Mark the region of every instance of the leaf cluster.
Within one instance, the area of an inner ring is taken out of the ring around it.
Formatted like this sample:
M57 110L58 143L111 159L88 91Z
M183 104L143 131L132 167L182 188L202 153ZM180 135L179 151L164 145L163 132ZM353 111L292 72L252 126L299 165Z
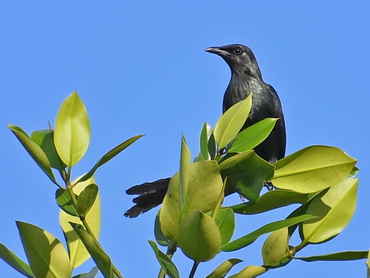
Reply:
M55 195L56 202L60 209L60 224L64 233L68 251L56 237L41 228L28 223L17 221L17 226L26 256L29 264L23 261L5 246L0 243L0 257L17 271L28 277L71 277L73 270L84 263L91 256L97 265L89 273L79 274L73 277L93 278L100 270L105 277L122 277L98 241L100 230L100 199L97 186L93 176L96 170L114 157L141 137L142 135L135 136L125 141L103 155L93 167L86 173L73 181L71 179L72 168L82 159L88 148L91 134L89 118L84 104L76 92L74 92L64 100L57 115L55 123L55 129L35 130L30 136L20 127L13 125L7 125L39 167L57 187ZM56 177L57 173L60 177L59 181Z
M168 247L165 255L154 242L150 242L162 269L159 276L180 277L172 257L178 246L193 262L193 268L188 276L193 278L199 263L212 260L219 252L230 252L247 247L263 235L270 233L261 248L262 262L261 266L248 266L230 277L254 277L262 274L271 269L286 266L291 260L298 259L307 261L326 260L351 260L367 258L368 251L347 251L334 254L318 255L302 258L296 256L300 250L312 244L320 244L332 239L340 233L347 225L355 212L357 196L358 180L355 176L358 170L355 165L357 161L338 148L327 146L311 146L298 151L272 164L259 157L252 149L268 137L278 119L266 119L240 132L250 112L252 101L251 94L248 98L234 105L221 116L214 129L205 123L200 134L200 152L192 164L190 160L191 155L183 137L181 142L180 169L171 179L169 187L155 224L157 243ZM247 216L253 214L261 214L268 211L298 203L287 217L264 225L256 230L248 232L240 238L232 239L235 228L235 213ZM226 261L213 271L208 277L225 277L235 264L240 263L241 259L234 258ZM233 193L241 195L246 201L242 203L226 207L222 205L224 196ZM301 242L295 245L289 241L295 232L299 234ZM262 194L262 188L267 185L271 189Z
M262 262L260 266L248 265L229 277L238 278L255 277L275 268L283 267L293 260L313 261L354 260L367 258L369 253L365 251L346 251L329 254L300 257L296 253L312 244L321 244L333 239L347 226L355 211L358 185L356 160L338 148L326 146L311 146L298 151L272 164L258 156L253 149L267 138L279 119L267 118L239 132L249 115L252 104L252 93L248 98L236 104L222 115L214 128L205 122L200 134L200 150L193 162L185 138L181 137L180 169L171 179L167 193L155 221L155 236L157 242L148 241L161 267L159 277L181 277L173 260L174 253L179 249L194 262L189 276L193 278L200 263L211 260L221 252L230 252L247 247L255 242L262 235L269 234L261 248ZM84 157L90 142L90 124L86 109L78 94L74 91L62 104L56 118L55 129L36 130L30 136L18 126L7 125L39 167L57 187L55 198L60 210L60 224L65 236L68 249L56 237L39 227L28 223L17 221L17 226L28 262L22 260L4 245L0 244L0 257L17 271L27 277L71 277L75 268L81 265L91 257L97 265L88 273L78 274L72 277L95 277L99 270L105 277L123 277L98 241L100 230L100 205L99 188L94 179L94 172L142 136L138 135L123 142L103 155L89 171L75 179L71 179L73 167ZM268 223L253 231L244 231L245 236L233 238L236 226L235 213L247 217L252 214L262 214L268 211L295 204L287 217ZM231 258L220 265L206 277L211 278L226 277L235 265L243 263L241 258ZM224 196L236 193L243 197L245 202L229 206L223 205ZM290 241L294 233L299 234L300 241L297 245ZM157 244L167 247L166 253L162 252ZM268 185L269 191L261 190Z

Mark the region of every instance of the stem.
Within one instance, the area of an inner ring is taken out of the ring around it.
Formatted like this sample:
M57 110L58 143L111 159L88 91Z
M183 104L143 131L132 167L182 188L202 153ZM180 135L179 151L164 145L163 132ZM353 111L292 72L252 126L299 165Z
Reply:
M84 227L88 233L93 239L96 244L102 249L100 250L104 250L100 244L98 240L92 231L92 230L86 220L85 217L81 217L79 214L79 219L80 219ZM78 213L77 206L77 200L76 196L73 191L72 186L68 179L66 183L68 192L69 192L72 202ZM119 271L112 262L112 269L116 276L122 278L124 278L123 277ZM67 175L69 179L69 177L70 171L68 171L69 172Z
M193 266L189 275L189 278L193 278L195 274L197 268L199 264L199 262L194 261L194 262Z
M176 251L177 249L177 245L174 243L170 243L167 248L167 250L166 254L169 259L171 259ZM164 278L166 274L166 273L163 268L161 268L159 274L158 273L158 278Z

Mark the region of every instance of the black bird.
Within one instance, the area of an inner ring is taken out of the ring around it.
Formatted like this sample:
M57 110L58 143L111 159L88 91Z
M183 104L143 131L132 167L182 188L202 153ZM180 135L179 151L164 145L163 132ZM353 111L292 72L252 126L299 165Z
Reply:
M285 156L286 140L286 135L284 117L280 100L276 92L273 87L263 81L261 73L256 59L251 49L246 46L239 44L233 44L220 47L211 47L206 49L206 51L221 56L229 66L231 70L231 78L223 99L223 113L235 104L246 98L253 91L252 107L250 116L245 123L242 130L249 126L266 118L280 118L267 139L255 148L255 152L265 160L273 163ZM140 195L132 201L137 204L129 209L124 216L135 217L162 203L167 190L170 178L166 178L149 183L133 186L125 192L130 195Z

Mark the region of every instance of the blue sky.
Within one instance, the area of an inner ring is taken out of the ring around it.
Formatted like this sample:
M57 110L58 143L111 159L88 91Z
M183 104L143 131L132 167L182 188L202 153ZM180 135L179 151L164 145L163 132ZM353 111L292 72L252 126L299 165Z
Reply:
M360 183L357 211L349 225L342 234L326 244L308 246L299 255L313 255L346 250L366 250L370 247L369 202L370 165L369 150L370 134L367 121L370 99L369 69L370 59L370 4L367 0L341 1L271 1L159 1L77 1L4 1L0 6L0 90L2 98L0 105L1 169L0 218L1 222L0 241L25 259L14 221L19 220L36 224L62 239L62 234L58 225L58 209L53 198L56 189L34 163L5 125L10 123L23 127L27 132L47 128L49 120L53 125L60 103L76 89L87 107L92 127L92 139L88 153L74 171L75 178L86 171L109 149L130 137L139 134L147 135L98 171L96 177L102 200L102 223L101 242L125 277L157 277L158 266L147 241L153 238L153 222L157 209L134 220L123 218L124 211L131 206L131 198L123 193L129 186L171 175L177 171L179 163L180 135L184 133L193 157L198 153L198 136L204 121L214 125L220 115L223 94L230 77L229 68L221 58L203 51L208 47L240 42L251 47L257 57L264 79L278 91L284 108L288 136L287 149L288 154L310 145L321 144L339 147L358 160ZM295 261L283 268L271 271L265 277L295 276L308 277L363 277L367 274L364 261L333 263L307 263ZM231 257L238 257L246 261L235 270L250 264L261 264L260 251L263 238L248 248L235 254L222 254L213 261L200 265L197 277L203 277L224 260ZM237 234L243 235L267 222L284 218L289 211L284 209L269 214L264 218L239 218L237 225ZM179 252L174 258L184 278L189 274L191 262ZM20 277L1 260L0 273L2 277ZM91 262L79 270L84 272L93 266Z

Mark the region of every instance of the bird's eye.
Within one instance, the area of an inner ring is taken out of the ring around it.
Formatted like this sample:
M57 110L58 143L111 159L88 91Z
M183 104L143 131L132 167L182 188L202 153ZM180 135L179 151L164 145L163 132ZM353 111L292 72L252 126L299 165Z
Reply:
M234 54L239 55L243 53L243 51L241 47L235 47L233 50Z

